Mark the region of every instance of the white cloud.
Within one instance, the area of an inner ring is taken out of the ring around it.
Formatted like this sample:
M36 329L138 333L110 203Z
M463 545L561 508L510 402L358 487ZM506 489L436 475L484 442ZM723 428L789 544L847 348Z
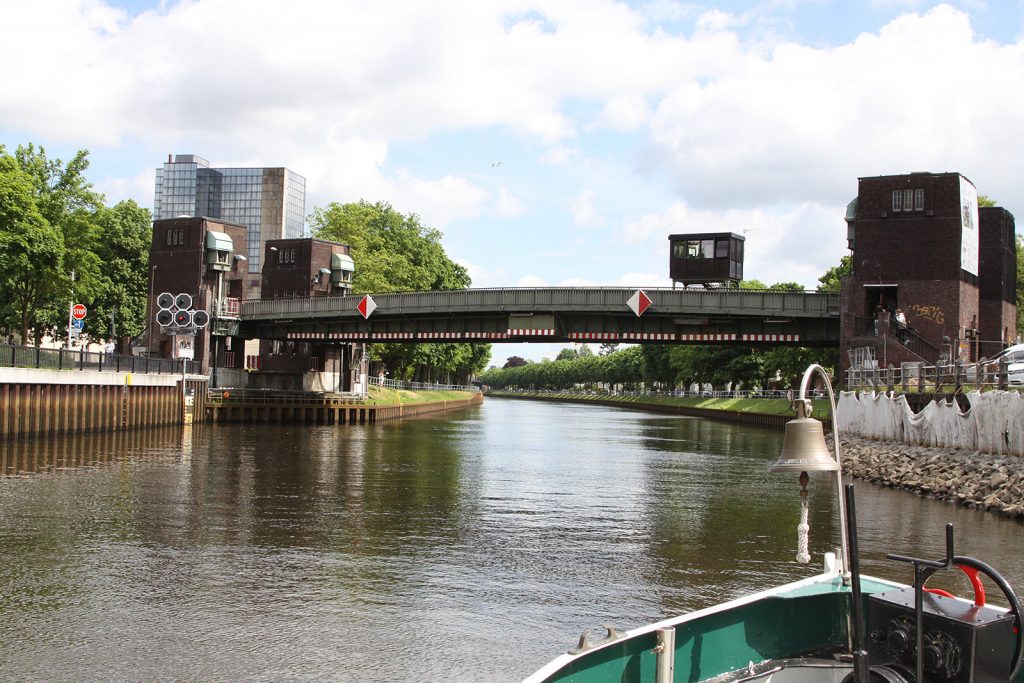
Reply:
M620 97L613 97L607 101L597 121L597 125L620 131L629 131L638 128L648 120L651 113L646 101L642 96L635 95Z
M519 278L516 282L515 287L546 287L550 285L542 278L533 274L529 274Z
M412 176L404 170L395 175L389 196L395 197L395 203L404 206L415 207L415 211L423 218L426 224L433 227L442 228L458 218L474 217L481 214L489 199L489 193L484 189L471 183L465 178L447 175L435 180L428 180Z
M557 145L548 149L539 157L539 161L544 164L554 166L564 166L578 161L581 155L579 148L562 145Z
M959 170L973 177L982 168L994 176L1012 174L1012 163L991 157L1009 145L1017 156L1024 151L1024 141L1006 139L1008 110L1024 116L1024 45L1003 46L975 39L966 15L944 4L922 15L903 15L875 34L863 34L852 43L829 49L814 49L791 43L778 44L764 58L737 45L721 75L703 84L685 80L660 100L652 119L649 163L672 173L678 193L703 206L732 207L803 201L839 202L856 194L855 177L915 170ZM994 92L1002 93L999 107L985 105Z
M137 147L139 157L122 176L95 181L112 199L132 195L147 205L152 192L151 171L168 152L200 154L219 165L285 165L308 178L308 208L328 201L385 200L437 227L486 215L507 218L546 211L544 226L589 225L588 243L571 249L571 273L593 279L591 251L616 224L622 240L644 258L663 257L669 232L750 229L747 274L767 281L798 279L808 285L844 251L842 208L857 193L856 177L918 170L961 171L1012 212L1024 213L1024 188L1016 181L1024 140L1017 132L1024 117L1024 40L1004 45L975 35L968 12L944 4L898 18L845 44L812 48L771 34L771 2L745 14L702 10L699 3L658 0L631 4L604 0L391 1L386 3L298 0L282 13L279 3L253 0L194 0L131 16L97 0L0 3L0 24L18 27L0 42L0 61L9 65L0 102L0 132L101 151ZM522 160L498 188L460 168L466 148L488 159ZM468 257L485 271L506 277L494 263L525 259L514 245L486 245ZM570 251L569 239L548 228L550 249ZM625 249L620 268L644 276L648 261L627 262ZM676 34L658 22L695 22L695 28ZM563 274L537 268L536 282L558 281ZM888 6L917 7L912 0L875 0ZM422 157L403 157L413 147Z
M98 180L94 183L94 188L105 195L106 203L110 205L115 204L123 200L133 199L141 206L145 208L152 208L155 183L153 168L147 168L128 178L106 178Z
M478 265L459 258L453 258L457 263L465 267L471 279L473 288L491 288L505 286L509 281L509 277L506 271L500 268L491 272L485 268Z
M494 213L498 216L504 218L510 218L522 215L526 211L526 207L521 200L513 195L505 188L501 187L498 192L498 196L494 208Z
M595 193L591 190L584 190L570 202L570 209L575 225L579 227L588 228L596 227L602 223L603 219L599 211L594 205Z
M807 203L786 210L768 211L763 209L695 210L684 204L673 204L662 214L647 214L623 226L622 238L625 243L651 242L657 252L656 262L668 264L668 234L711 232L733 232L746 238L744 273L746 279L760 279L766 284L795 281L807 288L816 287L818 278L830 267L837 264L845 249L844 206L829 206ZM622 285L635 284L668 285L668 278L652 275L649 281L641 274L631 274L622 278Z

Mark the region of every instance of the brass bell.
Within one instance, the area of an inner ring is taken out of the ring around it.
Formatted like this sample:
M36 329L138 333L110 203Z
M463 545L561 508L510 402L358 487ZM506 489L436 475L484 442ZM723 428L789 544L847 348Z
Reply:
M807 416L811 411L810 401L803 399L797 399L794 404L798 417L788 422L785 427L784 441L781 455L772 468L772 473L830 471L840 471L840 465L832 456L826 445L822 423L818 420Z

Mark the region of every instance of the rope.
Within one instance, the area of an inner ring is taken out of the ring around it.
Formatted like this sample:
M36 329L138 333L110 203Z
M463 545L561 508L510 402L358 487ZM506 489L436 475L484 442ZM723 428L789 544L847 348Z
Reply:
M800 522L797 528L798 534L798 550L796 556L796 560L802 564L806 564L810 563L809 544L808 501L804 498L801 505L801 515Z

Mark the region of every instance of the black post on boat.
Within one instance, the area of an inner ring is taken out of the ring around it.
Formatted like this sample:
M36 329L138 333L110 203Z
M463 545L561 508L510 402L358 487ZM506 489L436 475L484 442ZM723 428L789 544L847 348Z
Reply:
M851 588L853 632L852 634L853 650L854 683L870 683L870 675L868 654L865 648L865 624L864 620L859 565L859 555L856 526L856 516L853 485L848 483L845 487L845 495L847 532L851 579Z
M909 563L913 564L915 577L914 586L915 612L916 681L920 683L924 681L923 672L923 661L924 657L923 648L923 604L924 582L930 574L928 570L942 569L946 570L952 567L954 562L954 528L952 523L947 523L945 531L946 541L946 559L941 561L932 561L893 554L887 554L887 559Z

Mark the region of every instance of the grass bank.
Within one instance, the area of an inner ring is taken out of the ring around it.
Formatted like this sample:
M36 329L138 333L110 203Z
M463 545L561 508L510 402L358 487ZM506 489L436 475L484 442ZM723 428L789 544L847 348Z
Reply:
M610 395L546 392L513 392L491 391L486 394L501 397L580 402L578 403L595 402L603 405L616 404L643 409L665 409L672 413L674 408L724 412L722 418L732 417L728 413L754 415L780 415L790 419L794 414L790 401L786 399L683 397L640 395L635 396L627 395L608 396ZM814 418L828 420L830 411L829 401L824 399L812 400Z
M397 405L458 400L471 399L475 394L471 392L453 391L435 391L396 389L374 386L370 386L367 398L363 403L367 405Z

